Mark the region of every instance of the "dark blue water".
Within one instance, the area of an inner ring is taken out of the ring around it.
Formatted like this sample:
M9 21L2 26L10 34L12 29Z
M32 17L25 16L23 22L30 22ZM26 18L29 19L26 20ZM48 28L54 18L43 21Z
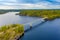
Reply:
M27 32L25 32L24 36L20 39L23 40L60 40L60 19L56 19L52 21L48 21L40 25L36 26L36 28L34 28Z

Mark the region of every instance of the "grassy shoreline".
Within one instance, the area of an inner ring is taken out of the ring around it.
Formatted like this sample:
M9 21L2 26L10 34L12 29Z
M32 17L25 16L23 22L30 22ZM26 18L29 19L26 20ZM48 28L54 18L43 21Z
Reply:
M2 26L0 28L0 40L16 40L21 36L24 34L24 29L23 25L17 24L10 24L12 25L8 25Z
M37 17L48 18L46 19L50 20L57 18L60 18L60 10L56 9L54 10L21 10L19 14L21 16L28 16Z

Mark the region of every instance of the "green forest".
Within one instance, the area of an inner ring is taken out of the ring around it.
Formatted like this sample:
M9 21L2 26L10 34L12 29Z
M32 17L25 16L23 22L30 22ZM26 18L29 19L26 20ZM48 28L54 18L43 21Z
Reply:
M51 19L59 18L60 16L60 10L58 9L54 9L56 10L52 9L50 10L20 10L20 11L19 15L22 16L27 16L38 17L42 17L42 18L46 17L50 20Z

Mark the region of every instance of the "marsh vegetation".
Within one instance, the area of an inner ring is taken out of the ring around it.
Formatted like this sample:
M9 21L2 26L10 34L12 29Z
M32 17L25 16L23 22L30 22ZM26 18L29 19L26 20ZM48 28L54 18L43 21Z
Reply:
M0 27L0 40L15 40L24 33L24 29L23 25L17 24L10 24L12 25L7 25Z

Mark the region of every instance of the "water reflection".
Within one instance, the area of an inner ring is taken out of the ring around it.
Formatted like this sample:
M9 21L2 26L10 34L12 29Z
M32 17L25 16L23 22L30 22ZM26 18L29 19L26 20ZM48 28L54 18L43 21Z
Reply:
M0 15L0 26L8 24L24 24L30 22L34 20L38 19L40 19L35 17L31 17L23 16L16 15L15 16L16 12L8 12L8 13Z

